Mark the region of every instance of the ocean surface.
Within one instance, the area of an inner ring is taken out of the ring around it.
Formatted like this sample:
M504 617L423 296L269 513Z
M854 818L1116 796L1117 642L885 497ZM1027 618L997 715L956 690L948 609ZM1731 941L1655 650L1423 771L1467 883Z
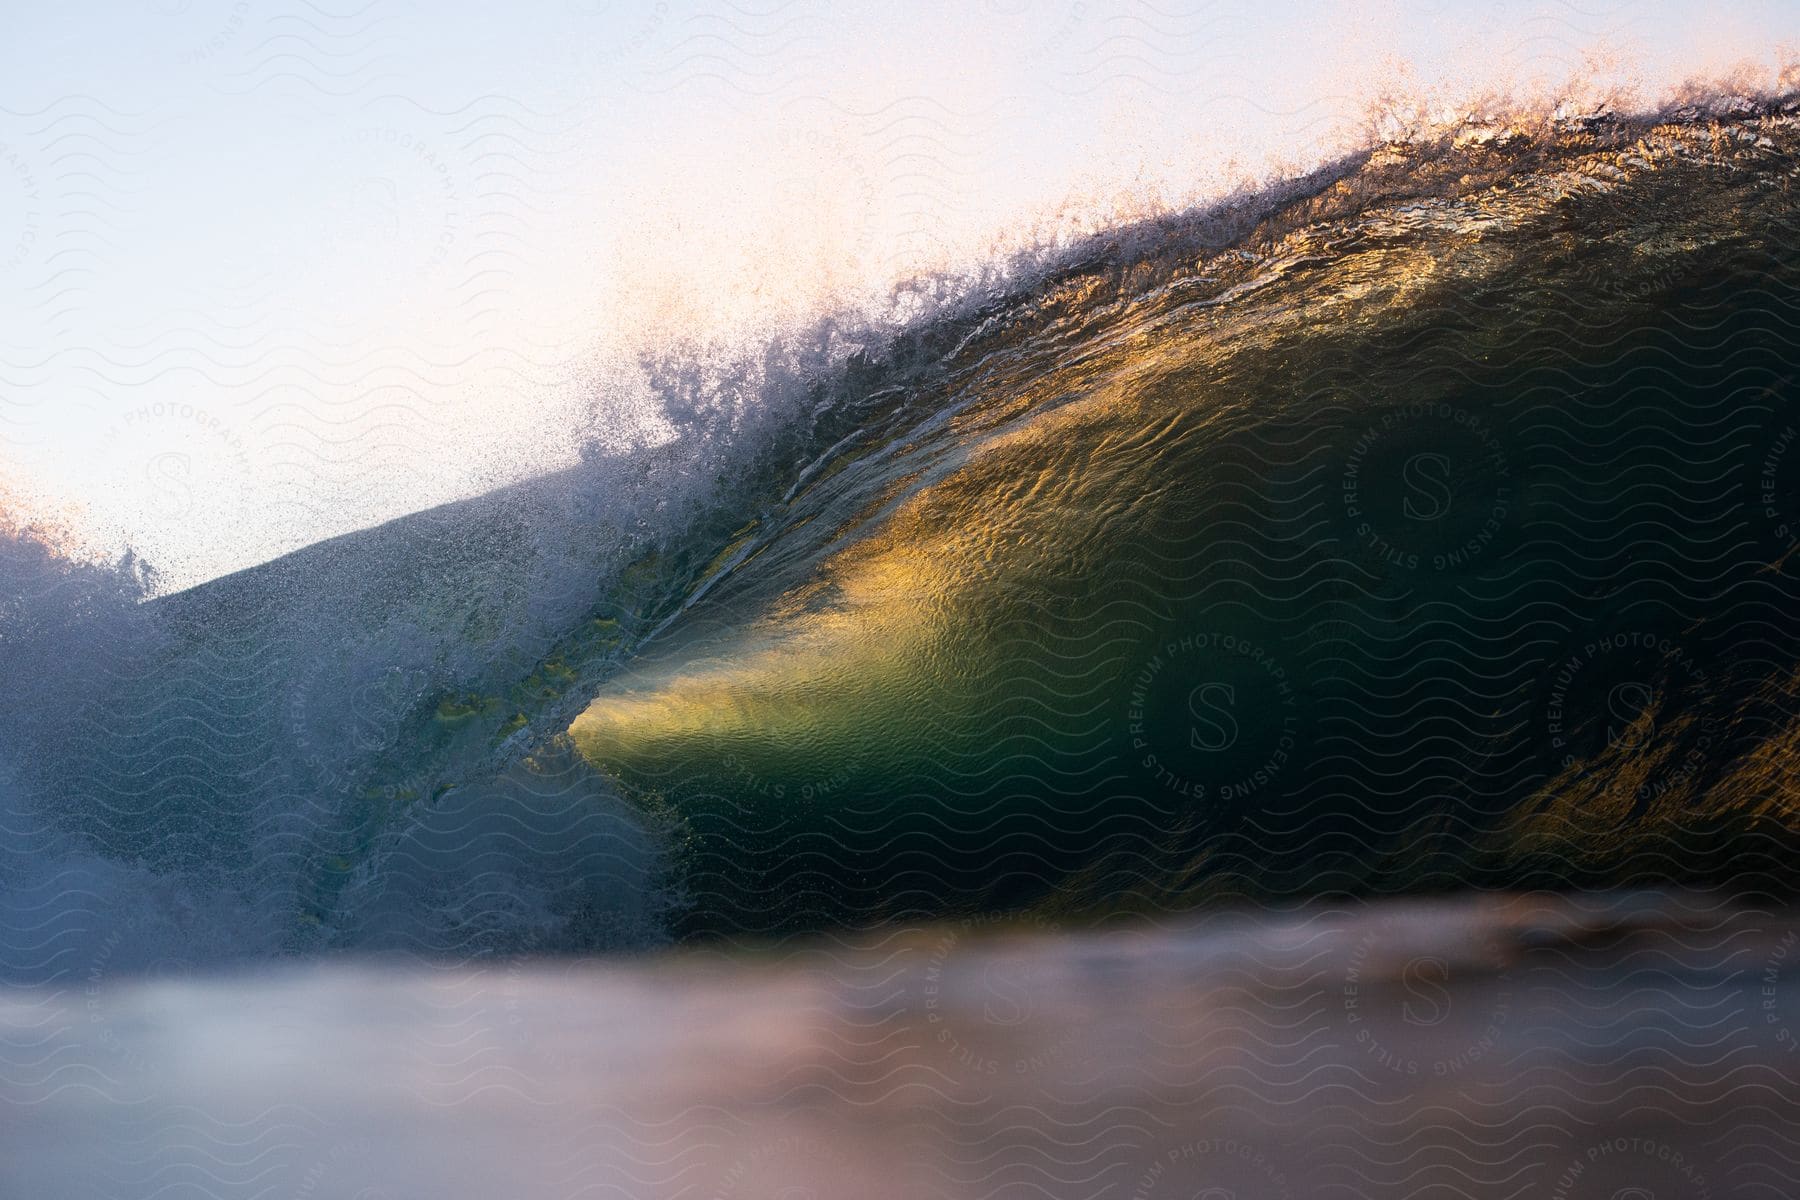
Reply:
M1608 894L1574 902L1544 895L1260 911L1087 929L976 920L900 927L748 957L697 951L629 962L495 958L439 967L313 962L236 975L89 980L71 988L0 992L0 1195L57 1200L105 1196L332 1198L367 1200L585 1197L813 1199L947 1197L1269 1200L1288 1197L1562 1198L1613 1200L1789 1197L1800 1165L1800 923L1793 912L1753 912L1705 895Z
M675 345L641 363L669 436L628 448L594 441L578 467L337 539L176 594L143 562L75 559L43 528L0 523L0 1195L39 1197L911 1196L1788 1197L1800 1165L1794 1039L1800 725L1800 101L1700 95L1658 112L1479 115L1260 191L902 290L892 319L839 315L736 354Z

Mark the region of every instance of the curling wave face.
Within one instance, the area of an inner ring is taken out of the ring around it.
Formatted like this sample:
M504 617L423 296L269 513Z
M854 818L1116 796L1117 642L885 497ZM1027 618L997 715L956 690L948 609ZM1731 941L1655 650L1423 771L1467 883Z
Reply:
M665 932L765 931L976 909L1169 907L1206 896L1668 880L1790 887L1799 598L1789 559L1800 514L1797 201L1800 125L1791 103L1719 103L1702 111L1467 126L1437 141L1382 147L1270 192L1098 238L986 295L979 290L897 333L839 321L732 372L674 355L649 370L676 434L671 442L326 544L178 596L134 605L131 582L18 549L32 633L0 651L36 663L4 767L15 865L6 898L10 968L49 973L93 957L124 920L157 925L131 945L399 945L442 954L486 946L640 944ZM220 893L237 898L229 935L183 918Z
M609 681L570 730L585 757L681 816L696 925L762 928L976 907L1162 905L1217 891L1310 893L1465 885L1729 878L1744 886L1791 881L1796 588L1792 572L1797 275L1795 181L1800 128L1776 109L1464 129L1436 144L1387 147L1255 202L1125 234L1025 294L964 319L930 374L883 403L903 413L830 447L754 525L730 567L673 627Z

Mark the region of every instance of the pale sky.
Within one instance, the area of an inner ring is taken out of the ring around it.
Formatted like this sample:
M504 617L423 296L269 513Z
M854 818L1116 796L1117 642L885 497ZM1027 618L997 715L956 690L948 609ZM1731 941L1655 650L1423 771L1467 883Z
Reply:
M865 304L902 278L1149 205L1199 201L1241 181L1309 166L1360 141L1371 104L1383 95L1460 98L1486 90L1590 92L1626 79L1650 100L1677 82L1751 63L1766 75L1800 39L1800 2L1462 4L1441 0L1376 5L1005 0L906 6L724 0L699 4L534 0L505 4L411 0L149 0L59 5L0 0L0 480L31 509L70 519L95 547L132 545L182 587L317 540L567 464L584 436L628 436L642 404L621 368L637 350L688 337L742 342L835 306ZM595 428L587 414L597 393L616 428Z

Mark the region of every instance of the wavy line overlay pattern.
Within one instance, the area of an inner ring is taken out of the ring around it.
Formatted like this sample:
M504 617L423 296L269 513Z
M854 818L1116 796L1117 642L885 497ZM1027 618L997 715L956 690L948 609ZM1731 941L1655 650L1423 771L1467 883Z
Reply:
M120 312L122 250L151 230L179 109L67 94L0 109L0 274L25 301L0 347L0 601L0 1196L402 1197L1787 1197L1800 1171L1800 921L1793 915L1800 472L1800 108L1792 87L1707 87L1636 115L1597 105L1386 120L1366 147L1271 185L1026 247L978 272L915 275L878 314L851 307L737 353L652 344L622 397L569 329L523 320L518 303L564 267L532 238L591 179L585 109L544 113L488 90L399 91L426 35L393 6L151 4L163 47L212 105L332 121L328 232L381 285L295 315L291 270L220 233L223 290ZM557 69L615 74L653 102L834 107L838 120L782 133L782 153L850 164L841 194L780 193L795 226L835 227L800 275L845 259L890 277L941 254L990 146L1033 120L1015 100L959 111L920 94L862 107L821 99L830 14L806 3L619 10L573 1L559 29L603 21L614 37L558 42ZM1228 6L988 5L1060 93L1229 109L1248 93ZM75 423L140 530L122 559L92 553L90 526L15 496ZM487 406L552 398L564 438L556 469L477 488L492 460L447 479ZM1576 67L1577 45L1626 16L1571 8L1503 52L1510 65ZM234 524L340 534L214 579ZM1292 131L1344 119L1323 101L1272 115Z

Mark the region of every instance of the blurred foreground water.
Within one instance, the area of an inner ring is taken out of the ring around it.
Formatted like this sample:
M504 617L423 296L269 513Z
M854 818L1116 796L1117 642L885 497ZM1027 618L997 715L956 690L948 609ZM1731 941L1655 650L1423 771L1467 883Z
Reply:
M1703 895L1514 896L1211 915L1184 922L1067 929L1036 919L898 928L762 952L690 950L647 961L493 960L452 966L315 963L255 974L110 980L102 964L74 987L0 990L0 1196L161 1198L804 1197L1595 1197L1611 1200L1794 1195L1800 1172L1800 920Z

